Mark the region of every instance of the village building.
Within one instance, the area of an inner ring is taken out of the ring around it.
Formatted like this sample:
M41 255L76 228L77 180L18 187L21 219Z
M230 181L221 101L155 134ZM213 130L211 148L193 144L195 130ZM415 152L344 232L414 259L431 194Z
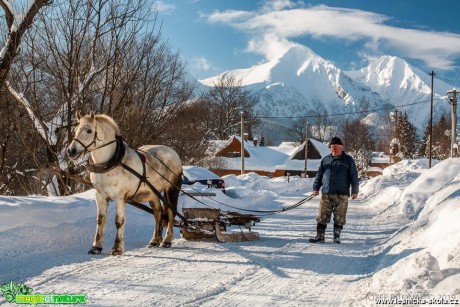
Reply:
M301 176L304 172L306 166L308 177L315 177L322 158L329 154L330 150L326 144L310 138L308 143L307 154L308 152L307 163L305 166L305 142L301 144L293 142L284 142L277 146L262 146L256 141L244 141L244 157L245 173L254 172L262 176L275 177L293 175ZM234 135L225 141L219 140L210 142L208 154L220 157L223 162L221 168L211 168L212 171L221 176L230 174L241 175L241 137Z
M382 152L373 152L371 156L371 158L369 162L369 166L365 169L365 175L369 177L374 177L380 175L382 175L383 171L383 169L391 165L390 162L390 156Z

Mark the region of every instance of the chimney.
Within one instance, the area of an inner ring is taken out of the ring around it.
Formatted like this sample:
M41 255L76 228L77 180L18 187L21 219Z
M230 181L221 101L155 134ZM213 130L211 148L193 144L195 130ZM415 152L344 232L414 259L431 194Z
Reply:
M249 134L248 133L244 133L244 140L247 141L248 141L248 138Z

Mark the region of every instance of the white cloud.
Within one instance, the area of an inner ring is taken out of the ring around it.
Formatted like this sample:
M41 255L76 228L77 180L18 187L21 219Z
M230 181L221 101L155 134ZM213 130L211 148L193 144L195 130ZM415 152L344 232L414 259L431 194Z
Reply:
M291 47L295 46L300 44L291 42L285 38L272 33L267 33L260 37L255 37L248 42L247 52L253 52L259 54L263 54L267 60L275 59L280 57Z
M212 66L211 62L207 59L203 57L193 58L195 68L198 70L203 71L207 71L211 70Z
M214 23L224 23L236 26L241 22L245 22L255 15L254 14L250 12L244 11L226 10L228 11L221 12L217 12L217 11L209 15L201 15L202 17L207 18L209 22Z
M329 38L342 39L348 41L355 41L364 40L363 46L368 53L395 52L409 58L422 60L428 65L442 69L452 69L453 59L460 57L460 35L453 33L426 31L418 29L399 28L385 23L391 18L383 15L356 9L339 8L322 5L307 7L295 6L293 2L285 0L278 0L270 2L266 2L260 10L252 12L244 11L232 11L214 12L206 17L209 22L227 24L249 34L248 51L262 54L269 60L279 56L281 52L296 44L292 42L297 38L308 36L319 39Z
M161 13L169 13L173 12L176 8L177 7L173 4L163 2L165 1L158 0L160 1L155 1L153 4L153 9L156 10Z
M289 8L295 7L296 5L293 1L287 0L269 0L264 3L263 2L262 11L267 11L269 12L274 10L276 11Z

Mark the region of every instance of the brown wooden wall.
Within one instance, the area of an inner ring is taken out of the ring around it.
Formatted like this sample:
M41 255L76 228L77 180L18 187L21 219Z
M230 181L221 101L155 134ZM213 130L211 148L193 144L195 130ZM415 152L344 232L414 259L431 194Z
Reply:
M369 166L374 167L378 167L383 169L391 165L388 163L371 163L373 162L369 163Z
M227 154L231 152L241 152L241 143L235 138L234 138L231 143L216 154L216 156L227 157ZM244 156L246 157L250 157L249 152L248 152L245 147L245 152Z

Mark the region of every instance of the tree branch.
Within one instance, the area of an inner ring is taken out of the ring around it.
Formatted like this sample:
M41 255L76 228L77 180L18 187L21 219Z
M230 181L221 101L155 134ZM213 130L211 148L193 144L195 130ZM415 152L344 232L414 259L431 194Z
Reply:
M7 0L0 0L0 5L3 9L5 13L5 18L7 23L8 29L11 29L14 20L14 16L11 5Z
M37 0L31 4L31 5L25 13L22 21L15 20L18 16L13 15L12 9L5 0L1 0L0 4L5 11L5 13L10 32L7 37L5 44L0 53L0 88L3 88L12 64L18 52L21 39L25 32L32 24L34 17L42 7L50 3L53 0ZM14 22L18 22L17 28L14 28Z

